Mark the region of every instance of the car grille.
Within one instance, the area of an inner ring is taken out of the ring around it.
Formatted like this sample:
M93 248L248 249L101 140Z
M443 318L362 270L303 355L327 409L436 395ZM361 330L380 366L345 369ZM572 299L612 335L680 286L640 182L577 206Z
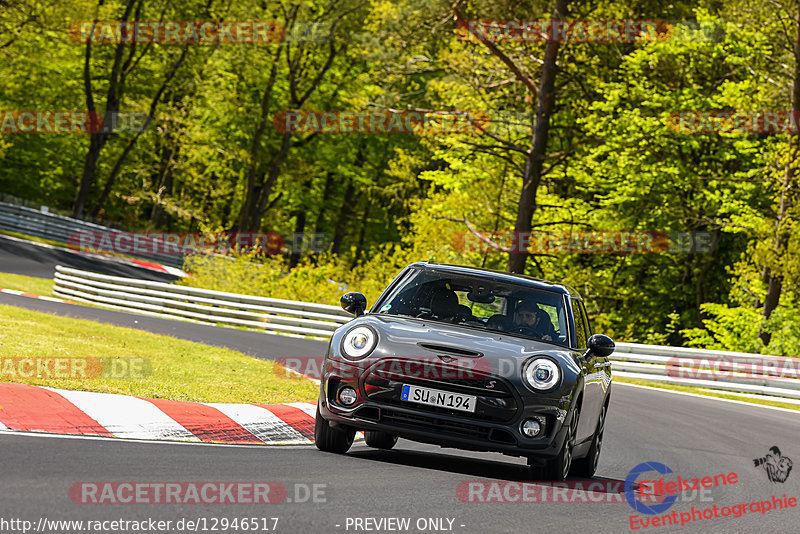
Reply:
M496 376L474 372L469 378L459 377L445 378L454 368L444 368L436 363L426 362L419 364L425 366L424 372L415 372L419 369L412 369L413 373L405 374L401 371L408 369L408 361L394 366L391 361L385 360L369 369L364 376L364 387L369 398L384 405L391 405L411 409L417 412L455 416L461 419L472 419L489 422L508 422L516 416L519 405L518 397L513 391L513 387L503 379ZM458 411L442 407L413 403L401 400L402 388L406 384L474 396L476 397L476 410L472 412Z
M430 431L434 429L473 438L488 439L490 429L484 428L480 426L461 422L455 422L439 418L423 416L415 414L410 414L389 409L381 409L381 422L384 422L400 426L411 427Z

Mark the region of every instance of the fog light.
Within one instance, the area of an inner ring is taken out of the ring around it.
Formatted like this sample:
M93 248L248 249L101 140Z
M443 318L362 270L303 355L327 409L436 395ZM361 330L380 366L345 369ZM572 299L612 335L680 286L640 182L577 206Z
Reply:
M355 403L357 399L357 392L351 387L343 387L339 392L339 401L344 405L349 406Z
M523 422L521 426L521 430L524 435L531 438L535 437L539 434L541 430L541 426L538 420L534 419L528 419Z

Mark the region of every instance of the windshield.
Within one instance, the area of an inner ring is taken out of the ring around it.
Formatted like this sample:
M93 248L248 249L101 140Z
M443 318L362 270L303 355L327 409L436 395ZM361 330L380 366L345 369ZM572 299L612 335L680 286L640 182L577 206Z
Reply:
M431 270L412 269L384 300L377 314L406 316L460 325L567 345L567 325L563 296L557 293L501 282L488 278L455 276L450 274Z

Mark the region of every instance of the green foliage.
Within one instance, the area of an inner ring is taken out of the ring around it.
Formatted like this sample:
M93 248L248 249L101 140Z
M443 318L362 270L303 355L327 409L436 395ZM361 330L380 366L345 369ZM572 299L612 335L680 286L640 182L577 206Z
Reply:
M785 295L785 299L789 304L779 307L765 323L758 309L743 306L731 307L719 304L707 303L702 305L702 311L709 317L703 321L704 328L687 329L682 332L686 337L688 345L717 350L728 350L752 353L767 353L772 355L796 357L798 344L800 343L800 312L797 308L797 299L792 295ZM757 336L762 328L773 335L770 342L766 348Z
M245 254L226 256L194 256L187 258L185 266L194 275L177 282L181 285L267 297L334 305L338 306L342 294L348 291L358 291L366 295L370 303L375 301L385 287L404 265L400 266L391 261L391 251L387 250L354 268L340 256L321 256L316 265L307 259L289 271L287 261L280 257L267 257Z
M196 276L181 283L223 290L336 304L344 289L363 291L371 301L407 262L425 260L505 269L509 256L496 251L478 252L463 248L471 227L490 238L513 231L527 153L531 145L537 94L529 87L539 82L544 46L541 42L500 41L496 49L457 36L452 2L443 0L317 0L225 3L193 1L165 4L142 0L141 19L218 20L281 20L295 12L300 23L320 23L333 30L306 42L190 46L183 64L159 98L151 127L139 137L123 164L99 220L133 230L193 231L232 230L248 197L263 194L267 206L261 218L261 231L325 233L333 245L327 253L290 257L192 257L186 265ZM794 64L792 37L793 2L778 0L767 9L756 0L659 2L606 0L593 3L569 2L569 19L690 20L722 30L716 34L678 33L667 40L618 43L563 43L559 53L555 103L543 176L537 191L533 228L538 232L613 231L710 232L716 239L716 250L701 254L532 254L526 274L569 283L585 296L595 329L626 341L698 345L729 349L789 353L797 340L796 295L800 294L800 238L796 186L785 187L786 167L795 159L785 135L686 134L675 130L674 112L689 110L789 110ZM0 12L0 109L85 109L83 76L85 46L69 40L66 29L71 22L93 19L98 2L83 0L50 3L8 0ZM82 135L3 135L0 139L0 191L68 211L74 202L89 142ZM304 110L450 110L485 113L492 119L487 132L430 135L297 133L285 138L272 123L278 112L298 107ZM139 47L122 93L121 110L146 111L182 49L179 44ZM549 19L553 0L457 2L465 19ZM102 151L89 201L94 202L132 133L114 134ZM94 44L90 63L96 101L104 103L115 47ZM760 318L766 291L765 268L784 282L780 304L766 323ZM114 20L121 15L125 2L100 3L98 19ZM762 330L774 334L768 348L756 340ZM287 140L286 158L276 163Z
M709 317L703 321L704 328L687 329L682 332L687 338L687 345L711 349L758 353L763 347L757 337L762 319L758 309L743 307L730 307L720 304L706 303L701 306L701 311Z

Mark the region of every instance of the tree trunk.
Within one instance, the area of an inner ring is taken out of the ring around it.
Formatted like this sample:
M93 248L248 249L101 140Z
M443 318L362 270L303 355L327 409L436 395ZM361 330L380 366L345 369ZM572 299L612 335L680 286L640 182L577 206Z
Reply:
M149 126L155 115L158 104L174 77L186 58L190 44L186 44L183 49L178 59L172 66L150 103L148 116L145 122L142 126L128 142L125 146L121 154L117 159L109 175L103 190L97 202L91 211L91 217L96 217L106 202L124 162L142 134Z
M334 174L332 171L328 171L326 174L322 199L319 205L320 209L315 222L313 232L316 234L321 233L322 227L324 223L326 208L333 190Z
M278 63L282 48L279 48L273 60L272 68L261 104L261 117L251 145L251 165L249 169L243 204L234 226L240 231L257 231L260 227L262 218L270 205L275 203L269 199L272 189L290 149L298 144L291 145L291 133L284 133L279 150L273 157L267 170L263 170L259 155L263 136L268 122L270 101ZM333 38L336 27L342 18L354 10L340 12L332 21L327 38L329 49L325 60L313 76L306 61L307 50L302 43L293 47L290 42L280 46L286 49L285 55L287 68L286 77L289 89L289 109L300 110L309 97L317 91L325 75L331 67L335 58L346 50L346 44L336 47L337 40ZM286 25L290 28L294 26L299 12L299 5L294 5L286 15ZM328 7L331 11L322 12L322 18L332 17L336 11L336 3L331 3ZM310 77L308 88L303 93L300 89L300 83Z
M78 219L82 218L91 188L94 183L97 163L99 159L100 153L105 143L105 136L100 133L91 133L90 138L89 147L85 158L83 171L76 199L73 205L72 217Z
M241 232L256 232L260 230L262 219L270 204L270 197L275 183L280 173L280 169L288 154L291 142L291 134L287 133L282 136L281 145L277 153L275 153L266 172L262 172L258 177L257 183L252 193L253 198L243 204L236 226Z
M365 204L359 227L359 236L355 255L352 260L351 265L351 269L355 267L362 257L364 252L366 232L366 228L369 217L371 202L369 198L365 198Z
M789 159L786 165L782 185L774 238L775 261L779 261L780 257L787 251L789 240L789 232L786 228L788 213L793 204L793 191L795 187L796 163L800 141L797 134L790 134L789 141ZM762 312L763 320L759 337L766 346L771 341L771 334L764 329L764 324L779 304L782 291L783 278L778 266L765 268L768 285ZM791 112L796 119L800 111L800 2L798 2L795 22L794 57L794 70L793 75Z
M261 112L250 148L250 158L244 200L235 224L234 228L244 232L252 226L252 221L256 211L256 205L263 179L266 174L261 168L262 164L261 158L262 140L267 128L269 112L273 89L277 73L278 63L283 48L278 48L273 58L271 69L261 101Z
M168 224L171 218L162 206L161 199L172 195L173 189L174 176L172 170L173 163L180 146L174 138L169 129L165 134L165 145L161 151L159 171L154 187L156 192L157 198L153 205L150 218L151 222L155 228L160 228Z
M135 46L124 43L118 43L115 50L114 61L108 78L109 84L106 96L106 103L103 122L101 131L90 133L89 147L85 158L83 171L72 212L72 217L78 219L83 218L88 198L95 181L97 165L101 152L109 137L106 130L113 121L114 114L118 113L126 75L125 68L133 57ZM83 77L84 96L90 117L95 116L96 110L92 85L91 66L91 55L92 47L91 36L87 43L84 56ZM137 0L128 0L120 22L126 22L130 19L131 13ZM129 48L129 54L127 62L123 66L123 57L125 49ZM98 9L104 5L104 0L98 0ZM137 10L135 19L138 19L139 10ZM94 35L95 27L90 35Z
M533 216L535 212L537 190L541 180L541 174L546 153L550 119L554 108L555 96L555 79L557 71L556 63L559 47L559 41L554 39L546 43L536 106L536 114L531 146L528 152L523 174L523 185L521 190L515 227L515 243L519 240L520 236L531 231ZM508 273L524 273L528 253L524 251L509 252ZM568 0L557 0L552 20L565 20Z
M335 227L332 243L331 252L335 254L339 253L344 236L346 232L347 224L353 212L353 205L352 198L355 192L355 188L352 180L349 180L344 196Z
M294 233L292 237L292 250L289 267L293 268L298 264L302 254L302 249L305 242L304 236L306 221L306 213L304 210L300 210L295 213L296 219ZM301 236L299 243L298 242L298 236Z

